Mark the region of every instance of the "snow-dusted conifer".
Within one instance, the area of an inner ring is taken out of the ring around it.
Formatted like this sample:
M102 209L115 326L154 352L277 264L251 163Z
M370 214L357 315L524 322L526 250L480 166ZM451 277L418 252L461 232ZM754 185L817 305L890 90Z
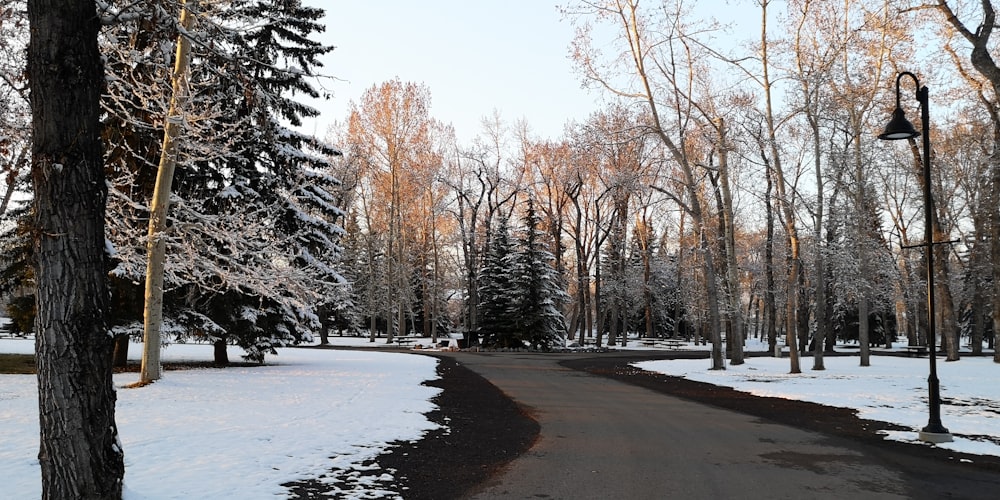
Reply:
M520 332L516 330L515 320L521 295L516 287L514 273L515 257L515 247L511 239L509 224L507 218L501 218L493 227L481 269L478 291L480 300L479 305L479 334L483 345L489 347L523 347Z
M329 161L338 152L288 127L318 112L294 99L295 92L318 97L312 83L319 56L331 50L311 39L323 26L318 23L323 10L303 6L297 1L235 1L222 8L214 4L204 6L198 25L189 35L195 38L191 78L192 95L184 114L186 131L172 196L167 245L165 312L185 333L217 341L217 361L224 361L224 344L232 342L246 349L248 358L258 360L276 347L310 337L348 291L339 271L340 211L333 193L339 181L332 176ZM110 53L106 135L112 140L108 163L115 172L108 231L116 251L113 275L125 284L141 281L144 239L140 237L155 169L150 160L159 154L156 136L162 137L162 110L157 110L156 90L169 60L170 37L177 33L160 3L152 15L124 22L107 33L109 47L125 40L134 45Z
M516 310L514 317L516 328L520 338L532 348L547 350L564 343L566 335L566 325L560 307L568 298L560 285L559 275L552 265L554 258L547 243L549 234L541 229L541 219L535 210L533 200L529 199L523 220L523 232L517 243L513 269L514 284L513 289L515 296L513 300Z

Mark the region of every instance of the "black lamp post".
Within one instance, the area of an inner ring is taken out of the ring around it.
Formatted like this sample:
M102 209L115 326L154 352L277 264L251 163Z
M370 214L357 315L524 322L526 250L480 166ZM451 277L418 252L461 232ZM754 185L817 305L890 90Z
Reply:
M906 119L900 104L900 80L905 76L911 77L917 88L916 97L920 104L923 151L923 192L925 217L924 240L927 274L927 292L928 340L930 371L928 379L929 391L929 420L927 426L920 431L919 438L924 441L935 443L952 441L952 436L942 423L940 416L940 392L936 366L935 297L934 292L933 235L932 224L933 202L931 191L930 149L929 106L928 90L926 86L921 87L918 79L912 72L900 72L896 80L896 107L883 133L878 136L881 140L900 140L914 138L920 135L911 122Z

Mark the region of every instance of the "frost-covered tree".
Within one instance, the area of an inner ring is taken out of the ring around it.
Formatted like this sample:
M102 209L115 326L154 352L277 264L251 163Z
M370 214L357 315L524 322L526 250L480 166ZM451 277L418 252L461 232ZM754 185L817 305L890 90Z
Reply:
M217 361L225 362L225 344L242 346L250 359L259 360L275 347L306 338L321 329L322 314L345 295L347 286L339 272L340 213L334 194L338 181L331 174L329 159L338 152L290 128L318 112L294 99L296 93L319 96L313 85L319 56L332 49L313 41L323 12L294 1L237 1L204 5L196 27L186 35L192 37L191 95L182 114L185 130L181 141L166 235L165 305L168 326L182 335L194 335L217 343ZM172 3L145 3L152 15L126 18L106 32L111 86L106 101L106 134L113 144L108 163L114 174L109 225L117 265L112 272L125 296L136 293L133 285L144 277L144 233L151 187L166 108L161 96L176 28Z
M0 227L0 297L5 298L6 308L2 313L12 320L11 328L15 332L32 332L35 312L34 274L31 267L32 243L30 236L31 228L31 208L19 203L4 214L5 223Z
M568 298L561 284L559 274L553 266L554 258L548 243L549 234L541 228L541 218L535 209L533 200L529 199L523 218L523 228L513 260L513 299L515 328L522 340L535 349L547 349L564 344L566 335L565 320L560 307Z
M478 291L479 298L478 321L478 331L482 344L489 347L522 347L521 337L514 320L517 313L517 306L520 298L514 281L515 247L512 241L508 220L502 217L493 226L480 273Z
M27 188L30 157L30 112L28 108L26 74L24 67L25 46L27 42L27 21L24 2L14 1L6 4L0 11L0 180L3 184L0 205L0 215L4 214L15 191Z

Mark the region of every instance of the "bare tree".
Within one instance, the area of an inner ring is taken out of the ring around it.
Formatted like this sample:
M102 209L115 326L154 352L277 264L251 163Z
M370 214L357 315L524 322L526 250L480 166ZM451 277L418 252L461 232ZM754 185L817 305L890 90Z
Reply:
M364 93L360 103L353 103L348 128L348 150L363 179L361 183L371 186L368 192L382 198L369 200L372 217L367 232L385 230L385 248L381 249L387 264L386 282L379 285L387 291L388 330L387 341L391 342L395 331L401 334L407 330L407 319L414 294L410 282L414 262L412 256L418 239L419 221L412 221L403 214L417 213L421 192L430 187L427 183L434 181L435 175L418 175L427 165L438 161L427 156L432 150L432 121L429 114L430 97L429 88L395 79L372 87Z
M12 2L0 11L0 179L5 183L0 204L0 217L5 213L16 190L27 181L27 174L30 169L30 114L24 68L24 49L27 42L27 21L23 8L23 2Z
M622 98L643 103L649 112L651 132L660 140L678 169L687 201L667 190L662 191L687 211L699 235L699 247L704 257L703 268L708 304L709 330L712 341L712 369L725 369L722 351L722 337L717 274L707 235L708 227L707 215L701 205L700 180L688 141L693 125L692 107L696 98L693 86L695 74L700 70L694 42L686 31L686 20L682 5L672 12L663 10L664 18L658 18L642 10L638 0L610 0L606 2L589 1L579 2L581 12L614 27L620 51L610 66L591 48L589 34L584 30L576 40L574 53L578 64L588 80ZM628 71L636 85L631 87L623 85L618 70Z
M980 0L980 11L974 14L970 11L956 12L949 0L937 0L932 6L941 14L942 21L954 30L971 45L969 60L973 69L979 74L982 80L978 85L980 102L988 114L992 128L992 149L989 159L989 202L985 205L991 207L989 218L991 222L990 239L990 257L993 281L992 316L994 332L1000 332L1000 244L996 243L1000 240L1000 67L991 53L996 43L992 36L997 27L997 11L991 0ZM994 361L1000 363L1000 349L994 354ZM959 68L960 72L967 78L971 77L970 73ZM969 23L976 23L977 27L971 30Z

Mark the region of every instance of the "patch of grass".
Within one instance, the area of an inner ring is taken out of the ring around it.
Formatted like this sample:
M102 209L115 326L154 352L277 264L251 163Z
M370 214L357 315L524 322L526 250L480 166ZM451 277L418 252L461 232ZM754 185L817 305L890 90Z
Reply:
M34 356L29 354L10 354L0 353L0 374L35 374L35 365Z

